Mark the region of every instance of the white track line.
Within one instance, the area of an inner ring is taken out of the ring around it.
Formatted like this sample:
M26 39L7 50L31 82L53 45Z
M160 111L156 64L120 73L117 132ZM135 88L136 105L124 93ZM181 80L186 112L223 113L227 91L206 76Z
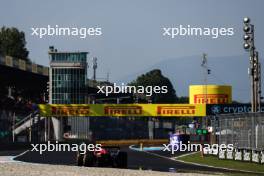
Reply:
M196 163L183 161L178 159L179 158L190 155L197 153L198 152L194 152L185 154L175 157L167 157L154 153L150 153L152 152L138 150L132 147L135 145L131 145L133 146L129 146L130 149L136 151L144 152L154 156L160 157L162 158L171 160L176 162L180 162L185 164L189 164L199 166L212 168L225 170L229 171L240 172L250 173L257 174L264 174L264 172L256 172L244 170L233 169L221 167L217 167L204 164L200 164Z
M0 163L8 163L17 162L21 162L13 159L15 159L15 158L23 155L29 151L30 150L27 150L15 156L0 156Z
M27 153L28 152L30 151L28 150L25 151L15 156L14 155L12 159L14 160L14 159Z

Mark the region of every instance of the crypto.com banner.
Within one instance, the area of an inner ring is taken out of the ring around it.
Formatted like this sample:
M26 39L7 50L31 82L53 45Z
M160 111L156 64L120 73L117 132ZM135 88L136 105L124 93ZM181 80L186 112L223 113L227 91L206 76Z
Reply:
M39 104L39 108L41 116L57 117L78 116L84 117L87 116L155 116L159 117L162 116L206 116L206 106L203 104L195 104L197 105L191 104L48 104Z

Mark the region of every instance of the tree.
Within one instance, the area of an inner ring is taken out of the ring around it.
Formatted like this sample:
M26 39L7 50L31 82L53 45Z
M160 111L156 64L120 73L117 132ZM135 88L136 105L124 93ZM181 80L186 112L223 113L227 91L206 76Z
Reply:
M153 86L151 87L157 86L161 87L163 86L167 86L168 93L154 93L149 97L148 98L145 94L145 100L148 99L149 99L154 103L175 103L175 102L177 98L176 93L170 80L162 75L161 70L157 69L154 69L140 76L135 80L130 83L129 84L129 85L134 86L145 86L143 87L149 86Z
M10 28L2 27L0 31L0 54L6 56L6 55L14 57L28 61L28 53L29 53L25 46L26 45L25 36L24 32L19 31L17 28Z
M183 104L188 104L189 102L189 97L188 97L182 96L184 97L178 97L176 103Z

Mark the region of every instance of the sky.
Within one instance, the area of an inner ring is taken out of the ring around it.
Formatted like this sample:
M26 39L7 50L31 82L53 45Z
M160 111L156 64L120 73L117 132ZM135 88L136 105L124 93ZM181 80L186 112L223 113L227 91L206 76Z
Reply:
M48 47L53 44L58 50L67 51L89 51L88 61L91 66L91 57L98 57L98 78L105 78L108 71L110 74L110 81L116 81L125 76L136 73L169 58L179 58L188 56L201 55L205 52L209 57L234 56L246 54L243 48L243 17L248 16L255 25L256 46L261 58L264 51L264 23L263 21L264 13L263 9L264 5L264 0L243 0L237 1L223 0L219 1L213 0L114 0L111 1L107 0L66 0L62 1L56 0L47 0L43 1L29 0L24 1L18 0L1 1L0 12L0 26L15 27L22 31L26 34L27 47L30 53L29 56L31 60L39 64L45 65L49 65L48 54ZM177 37L173 39L163 36L163 27L176 27L180 25L188 25L200 27L219 27L234 28L234 35L222 37L215 39L208 37ZM82 39L77 37L59 36L53 36L45 37L41 39L31 35L31 27L47 27L47 25L58 25L64 27L102 27L102 35L97 37L93 36ZM88 77L92 77L90 68Z

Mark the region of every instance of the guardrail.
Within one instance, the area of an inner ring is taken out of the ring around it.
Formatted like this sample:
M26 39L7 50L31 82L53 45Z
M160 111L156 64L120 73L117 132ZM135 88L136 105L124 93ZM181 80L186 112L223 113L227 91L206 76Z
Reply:
M133 140L100 140L96 142L96 143L104 145L119 146L138 145L143 144L144 146L151 145L158 145L167 144L169 142L168 139L135 139Z

